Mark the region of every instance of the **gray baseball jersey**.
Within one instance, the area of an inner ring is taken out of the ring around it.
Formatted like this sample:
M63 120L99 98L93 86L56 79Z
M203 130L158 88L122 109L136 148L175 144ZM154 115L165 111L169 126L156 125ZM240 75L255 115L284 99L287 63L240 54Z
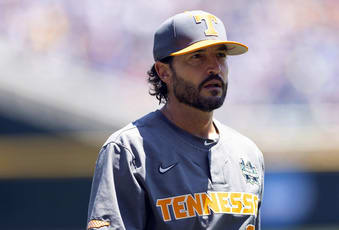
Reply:
M110 137L103 146L99 154L93 179L88 214L88 229L146 229L177 230L181 229L190 230L206 229L249 230L260 229L260 206L262 199L264 183L264 168L263 155L252 141L214 119L214 124L219 132L219 139L214 141L196 137L179 128L173 124L159 111L155 111L119 130Z

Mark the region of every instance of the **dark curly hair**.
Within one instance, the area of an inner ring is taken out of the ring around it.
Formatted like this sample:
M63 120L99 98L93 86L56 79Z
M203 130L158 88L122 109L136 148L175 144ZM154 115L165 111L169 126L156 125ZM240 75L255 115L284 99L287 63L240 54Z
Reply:
M158 75L156 70L155 68L155 64L153 64L153 65L149 71L147 71L147 75L149 76L147 81L151 86L149 93L151 96L155 96L159 101L159 104L164 103L166 103L168 99L168 91L166 83L162 81ZM168 64L172 67L172 63L173 57L171 56L169 56L159 61Z

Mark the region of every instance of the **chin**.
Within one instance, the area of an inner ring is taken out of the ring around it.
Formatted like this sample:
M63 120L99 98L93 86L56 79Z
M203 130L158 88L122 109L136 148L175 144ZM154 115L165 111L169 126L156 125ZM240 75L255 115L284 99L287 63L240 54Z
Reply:
M215 101L219 101L221 100L223 96L222 94L217 94L219 95L213 95L205 96L201 97L203 98L203 100L207 101L211 101L211 102Z

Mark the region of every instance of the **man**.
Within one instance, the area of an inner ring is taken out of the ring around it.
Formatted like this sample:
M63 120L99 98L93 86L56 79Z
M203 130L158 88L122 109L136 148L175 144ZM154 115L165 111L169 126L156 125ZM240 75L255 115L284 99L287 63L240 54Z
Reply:
M227 56L241 54L247 52L247 47L240 43L228 41L223 23L214 15L201 11L191 11L175 15L163 23L155 34L153 51L155 63L149 73L149 81L153 86L151 94L165 104L162 108L145 116L113 134L104 144L98 158L92 186L88 215L88 229L174 229L179 230L218 229L229 230L238 229L249 230L260 229L260 206L262 199L264 180L264 166L262 154L253 142L235 131L225 126L213 118L213 111L222 105L226 96L228 76Z

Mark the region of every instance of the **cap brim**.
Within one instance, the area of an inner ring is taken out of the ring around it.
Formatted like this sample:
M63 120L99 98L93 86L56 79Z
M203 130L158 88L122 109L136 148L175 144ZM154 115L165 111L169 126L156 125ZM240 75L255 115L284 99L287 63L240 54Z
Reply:
M206 48L212 46L221 44L225 44L227 48L227 54L230 55L239 55L244 53L248 51L248 47L245 45L241 43L232 41L214 40L204 40L195 43L183 49L176 52L171 53L170 56L174 56L181 55L193 52L203 48Z

